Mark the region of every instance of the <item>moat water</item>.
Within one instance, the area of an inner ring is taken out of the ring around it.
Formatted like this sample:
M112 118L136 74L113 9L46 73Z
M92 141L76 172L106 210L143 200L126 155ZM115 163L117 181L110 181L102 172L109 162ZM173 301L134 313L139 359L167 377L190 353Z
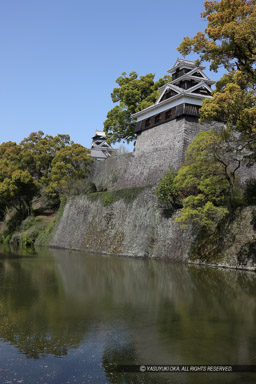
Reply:
M175 264L158 261L123 258L111 256L91 255L63 250L40 249L33 252L15 251L2 247L0 251L0 384L11 384L21 383L30 384L116 383L121 384L146 383L256 383L256 373L210 373L168 372L164 373L118 372L115 365L256 365L256 277L254 273Z

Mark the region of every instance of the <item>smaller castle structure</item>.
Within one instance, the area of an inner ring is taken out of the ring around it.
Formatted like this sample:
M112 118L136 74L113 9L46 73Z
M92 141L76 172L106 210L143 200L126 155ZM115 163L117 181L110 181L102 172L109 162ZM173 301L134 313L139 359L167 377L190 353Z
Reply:
M110 156L113 150L113 149L110 144L107 143L106 136L105 132L96 130L95 134L92 138L91 151L91 155L93 159L98 160L104 160Z

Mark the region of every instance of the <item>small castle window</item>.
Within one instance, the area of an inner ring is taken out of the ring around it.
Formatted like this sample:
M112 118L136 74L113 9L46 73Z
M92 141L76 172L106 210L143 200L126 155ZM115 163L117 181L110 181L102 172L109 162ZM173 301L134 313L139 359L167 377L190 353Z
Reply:
M196 72L192 75L198 77L203 77L201 73L200 72Z
M156 124L160 122L160 114L159 114L155 116L154 123Z
M210 93L207 89L203 88L198 88L200 89L197 89L191 93L195 93L205 95L210 95Z
M145 122L145 126L147 129L150 125L150 118L149 118L148 119L147 118Z
M199 90L200 94L207 95L209 95L209 91L204 88L200 88Z
M171 110L167 110L165 114L165 119L167 120L171 118Z
M160 101L160 102L170 98L176 95L178 93L170 89L168 89L164 94Z

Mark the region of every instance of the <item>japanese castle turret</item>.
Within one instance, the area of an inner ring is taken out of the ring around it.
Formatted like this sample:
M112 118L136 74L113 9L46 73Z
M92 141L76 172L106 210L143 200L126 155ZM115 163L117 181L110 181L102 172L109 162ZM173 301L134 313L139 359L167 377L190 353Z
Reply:
M133 115L137 122L135 131L138 135L142 132L172 120L176 119L185 118L190 121L198 121L199 115L199 111L202 101L206 98L211 98L211 87L215 82L207 77L202 71L206 68L202 65L196 66L194 62L189 60L177 59L174 67L167 71L172 75L172 81L166 84L160 88L161 93L155 104Z
M105 186L109 189L119 189L137 186L143 186L156 185L165 174L171 166L177 170L181 167L184 161L187 148L200 131L205 131L217 127L222 127L223 123L215 121L208 123L199 123L199 113L202 102L205 99L211 98L211 87L215 82L208 78L203 71L206 68L201 65L196 66L194 62L186 60L178 59L173 67L168 72L172 74L172 80L160 88L160 94L158 99L155 104L133 115L137 120L136 130L137 136L134 151L127 156L119 156L113 157L102 164L96 164L97 168L94 175L95 184ZM169 233L174 236L172 228Z
M144 182L150 184L155 180L166 172L170 165L178 170L185 158L185 153L188 146L200 131L204 131L223 123L217 122L199 124L199 116L202 100L211 98L211 87L215 82L205 75L204 71L205 67L201 65L197 65L192 61L182 59L178 59L173 67L168 71L172 76L172 81L164 85L160 89L160 94L155 104L133 115L136 120L136 124L135 131L137 135L135 149L133 153L138 162L140 157L148 168L148 175ZM142 172L139 166L138 171Z
M105 132L96 130L95 134L92 138L91 151L91 157L97 160L104 160L108 157L111 156L111 153L113 150L110 144L107 143L106 136Z

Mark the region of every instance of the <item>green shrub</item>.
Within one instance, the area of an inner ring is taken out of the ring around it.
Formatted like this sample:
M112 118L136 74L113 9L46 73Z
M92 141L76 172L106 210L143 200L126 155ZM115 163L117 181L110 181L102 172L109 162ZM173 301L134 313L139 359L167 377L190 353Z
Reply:
M67 197L65 196L61 196L60 201L60 205L56 216L54 220L50 221L40 232L36 239L35 245L48 246L54 234L57 224L62 216L67 201Z
M3 244L9 244L11 237L11 235L9 234L5 236L3 236L2 240Z
M8 231L9 233L13 233L20 225L22 222L22 221L24 218L21 212L17 211L18 210L13 209L11 213L9 218L6 220L7 228L8 226Z
M29 247L33 247L35 242L35 238L27 236L28 235L26 235L22 237L22 246L25 248Z
M114 198L116 197L114 191L108 191L103 194L103 204L105 207L109 206L114 203L116 199Z
M239 188L234 188L233 193L232 191L231 201L231 205L234 209L238 207L244 206L246 203L244 196L244 191ZM255 202L256 204L256 201Z
M244 194L244 198L245 202L249 205L256 205L256 179L251 179L246 182L246 186Z
M157 197L159 203L161 207L166 208L176 208L181 207L181 203L178 197L178 193L177 188L175 185L174 180L177 174L175 170L171 165L169 169L166 173L160 180L160 181L156 188L155 193Z

